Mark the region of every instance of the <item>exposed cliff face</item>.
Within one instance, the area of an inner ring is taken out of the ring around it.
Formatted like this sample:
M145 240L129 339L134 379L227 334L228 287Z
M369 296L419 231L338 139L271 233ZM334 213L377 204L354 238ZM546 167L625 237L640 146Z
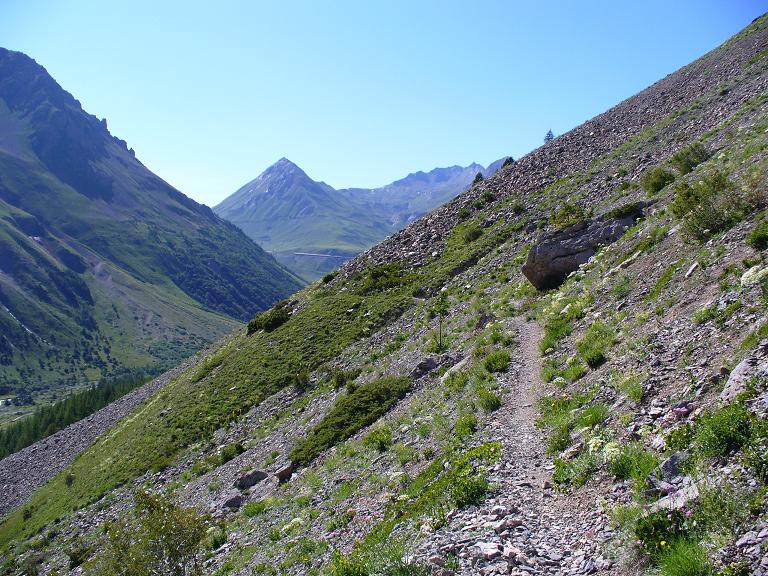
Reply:
M76 479L65 488L65 475L54 478L0 524L0 541L18 541L43 531L51 551L86 541L93 559L104 544L101 525L108 518L124 518L136 486L172 491L180 502L211 514L228 527L227 544L209 552L208 571L302 573L330 568L361 574L413 573L464 574L629 574L685 556L705 575L740 561L748 573L761 574L766 561L765 452L768 385L764 373L768 271L765 260L768 157L768 19L763 17L724 45L630 99L537 150L344 265L332 282L312 284L259 324L270 329L236 335L200 365L165 385L140 411L86 450L66 471ZM555 290L540 294L520 272L532 246L550 234L566 205L579 218L631 213L629 206L650 197L642 219L594 254ZM669 173L659 188L642 177L657 168ZM390 410L359 411L380 396ZM44 566L65 567L66 557L53 552ZM109 492L110 503L91 504L92 497Z
M24 54L0 49L0 324L0 387L6 395L25 385L37 393L135 369L169 367L262 309L297 289L301 282L235 228L146 170L122 141L109 134L105 123L90 115L38 64Z

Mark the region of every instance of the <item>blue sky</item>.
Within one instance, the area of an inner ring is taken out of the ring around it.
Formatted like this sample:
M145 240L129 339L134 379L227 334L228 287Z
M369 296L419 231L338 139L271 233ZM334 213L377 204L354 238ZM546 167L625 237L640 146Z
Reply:
M0 45L30 54L94 115L107 118L111 132L127 141L147 167L196 200L213 206L282 156L292 159L312 177L338 187L383 185L414 171L475 161L486 164L509 153L517 158L540 144L547 129L561 134L712 49L768 9L767 1L741 0L550 1L544 2L422 0L288 1L78 1L2 0L0 7Z

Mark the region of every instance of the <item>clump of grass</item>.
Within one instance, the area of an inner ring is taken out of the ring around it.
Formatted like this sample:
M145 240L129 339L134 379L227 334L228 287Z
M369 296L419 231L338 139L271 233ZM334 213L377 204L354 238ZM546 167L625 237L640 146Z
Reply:
M306 465L319 455L324 450L351 436L360 429L373 423L394 406L411 389L411 379L404 377L386 377L368 383L362 384L338 398L329 412L304 438L300 440L290 454L291 461L299 465Z
M669 184L674 181L675 177L672 173L660 167L656 167L646 171L641 177L640 181L641 185L649 195L655 195Z
M464 242L468 244L478 239L483 233L482 228L476 225L468 225L461 231L461 237Z
M658 460L653 453L645 451L642 446L636 443L632 443L622 447L620 452L608 462L608 468L611 474L620 479L631 479L640 482L644 481L648 476L658 465Z
M577 349L582 359L592 368L596 368L605 362L607 355L615 340L615 335L612 329L608 325L601 321L595 321L587 330L583 337L576 342Z
M363 444L379 452L385 452L392 444L392 433L389 427L382 426L371 431L363 438Z
M712 565L703 547L696 541L684 539L679 539L666 549L660 556L658 560L659 565L662 576L710 576L713 572Z
M491 373L503 372L507 370L510 362L510 354L505 350L495 350L486 357L484 363L484 367Z
M483 386L480 386L477 391L478 403L483 410L489 412L497 410L501 405L501 398L494 392Z
M458 440L462 440L471 435L477 430L477 419L475 415L470 413L459 415L455 424L454 433Z
M643 385L645 379L643 375L631 373L619 378L615 381L614 386L619 392L623 393L626 397L635 402L639 402L642 400L644 392Z
M582 410L576 422L576 426L591 428L602 424L608 417L609 410L607 405L602 403L597 403Z

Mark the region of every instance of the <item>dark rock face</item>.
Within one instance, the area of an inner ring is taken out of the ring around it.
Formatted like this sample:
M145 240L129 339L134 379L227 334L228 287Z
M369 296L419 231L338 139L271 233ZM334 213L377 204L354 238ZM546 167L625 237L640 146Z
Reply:
M250 488L263 480L268 477L268 474L262 471L258 470L253 471L245 474L237 479L235 483L235 487L241 490L244 490Z
M522 268L522 272L537 289L544 290L556 288L563 283L567 276L589 260L596 252L599 247L617 241L628 228L632 226L637 218L641 217L646 204L638 203L616 217L607 216L578 223L563 230L554 232L547 235L531 248L526 262Z

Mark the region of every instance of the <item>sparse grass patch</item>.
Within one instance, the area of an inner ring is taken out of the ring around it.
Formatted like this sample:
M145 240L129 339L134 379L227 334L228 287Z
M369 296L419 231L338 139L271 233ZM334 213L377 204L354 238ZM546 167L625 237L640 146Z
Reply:
M488 412L497 410L501 405L501 398L496 393L481 385L477 390L477 395L478 403L482 409Z
M747 243L752 247L757 250L763 251L768 249L768 213L763 213L761 221L751 230L747 237Z
M587 330L583 337L577 341L576 346L581 357L590 368L595 368L601 365L607 359L607 355L615 340L615 335L612 329L605 323L601 321L595 321Z
M705 550L698 542L691 540L683 539L679 539L672 544L666 547L667 549L659 556L658 560L661 576L710 576L713 572L713 568Z
M560 486L564 486L579 487L585 484L599 468L600 464L600 460L599 456L588 451L584 451L572 460L554 459L555 469L553 473L553 481Z

